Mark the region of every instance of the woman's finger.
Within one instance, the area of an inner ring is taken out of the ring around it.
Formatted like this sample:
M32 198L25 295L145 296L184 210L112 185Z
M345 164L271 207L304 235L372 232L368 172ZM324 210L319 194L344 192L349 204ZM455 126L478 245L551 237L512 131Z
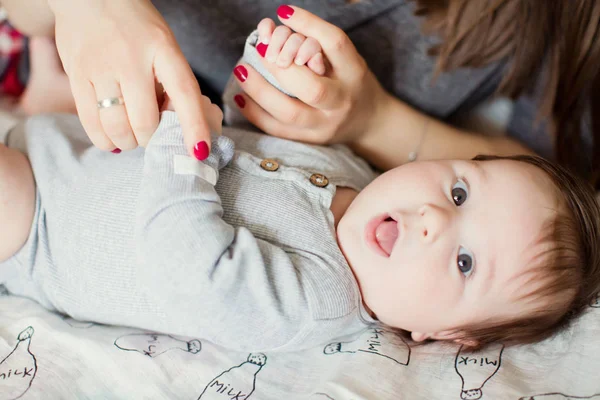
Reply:
M207 106L208 110L205 109L207 114L208 122L212 133L220 135L222 134L223 120L224 116L223 112L219 106L209 101Z
M264 43L262 44L269 45L271 37L276 27L275 22L269 18L265 18L258 24L257 28L259 36L259 43Z
M167 111L175 111L175 110L171 101L167 94L165 94L163 98L163 101L160 110L160 112Z
M280 21L294 31L302 34L308 37L316 38L319 42L323 50L324 55L329 61L335 70L346 71L352 71L361 68L361 58L352 42L344 31L332 24L303 9L297 7L286 5L282 5L277 11Z
M180 120L186 145L190 154L198 159L203 160L207 158L210 152L210 130L202 108L202 95L197 81L185 58L179 49L176 42L162 47L160 52L156 56L154 63L154 68L156 76L163 86L171 100Z
M266 54L266 58L269 62L274 63L276 62L279 55L288 38L292 35L292 31L288 27L284 26L278 26L274 31L271 37Z
M124 76L121 82L121 87L131 128L138 144L143 147L146 146L157 127L159 122L159 118L158 101L155 88L155 79L152 71L148 70L136 77L130 76ZM143 71L143 68L139 68L138 71Z
M105 133L100 120L96 98L96 93L92 84L86 80L82 79L70 79L70 83L77 110L78 115L81 122L90 139L95 146L103 150L112 151L116 149L115 145L108 137Z
M276 64L281 68L286 68L290 66L294 61L299 50L306 39L306 37L302 35L297 33L293 33L288 39L284 45L278 57Z
M301 101L293 98L282 92L269 83L264 77L248 64L240 64L235 68L234 73L242 90L259 105L276 119L282 123L302 127L309 127L315 125L314 116L315 110ZM292 67L298 67L293 64ZM274 68L279 69L275 65Z
M312 138L308 138L306 134L307 131L299 127L282 122L273 116L247 95L240 93L234 97L240 111L248 121L257 127L262 131L270 135L290 140L295 140L309 142Z
M105 133L115 145L117 147L122 150L130 150L136 148L138 145L129 122L126 107L121 89L119 83L113 79L108 78L92 82L96 93L96 97L98 104L98 111L101 123Z

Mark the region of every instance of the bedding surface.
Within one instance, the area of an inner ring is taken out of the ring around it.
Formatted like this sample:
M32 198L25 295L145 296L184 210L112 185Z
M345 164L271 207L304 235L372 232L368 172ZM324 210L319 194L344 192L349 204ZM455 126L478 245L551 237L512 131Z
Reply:
M145 399L226 400L298 399L317 400L400 399L466 399L559 400L600 399L600 297L591 303L585 314L569 329L544 342L535 345L505 348L500 344L475 353L464 353L459 346L434 344L411 348L408 343L382 329L373 329L298 353L240 353L228 351L199 338L186 338L77 321L48 311L32 301L3 293L0 297L0 400L24 399Z

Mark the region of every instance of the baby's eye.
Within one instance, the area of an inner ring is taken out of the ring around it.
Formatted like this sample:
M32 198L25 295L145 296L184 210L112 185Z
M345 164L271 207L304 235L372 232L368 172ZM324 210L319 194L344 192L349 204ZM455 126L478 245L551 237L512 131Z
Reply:
M471 252L467 249L461 246L460 246L457 258L457 265L462 274L467 277L473 272L474 266L474 258Z
M468 196L468 187L466 183L462 180L458 179L456 183L453 185L451 193L454 202L456 206L460 206L467 200Z

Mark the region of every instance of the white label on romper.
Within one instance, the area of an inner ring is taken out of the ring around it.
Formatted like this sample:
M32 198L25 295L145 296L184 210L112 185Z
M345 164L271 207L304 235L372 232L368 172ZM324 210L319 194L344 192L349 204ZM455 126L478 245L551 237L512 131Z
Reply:
M188 156L180 155L176 155L174 158L174 170L175 174L180 175L194 175L208 182L214 186L217 181L217 176L215 170L211 167L203 163Z

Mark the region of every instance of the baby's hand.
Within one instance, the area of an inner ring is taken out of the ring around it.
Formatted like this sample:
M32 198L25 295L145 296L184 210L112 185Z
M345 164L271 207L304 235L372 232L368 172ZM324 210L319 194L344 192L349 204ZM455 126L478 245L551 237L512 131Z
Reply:
M264 55L267 60L275 63L282 68L287 68L293 63L300 65L306 65L314 72L319 75L324 75L326 71L325 62L320 44L314 39L294 32L286 26L280 26L276 27L275 22L269 18L265 18L258 24L259 42L268 47Z

